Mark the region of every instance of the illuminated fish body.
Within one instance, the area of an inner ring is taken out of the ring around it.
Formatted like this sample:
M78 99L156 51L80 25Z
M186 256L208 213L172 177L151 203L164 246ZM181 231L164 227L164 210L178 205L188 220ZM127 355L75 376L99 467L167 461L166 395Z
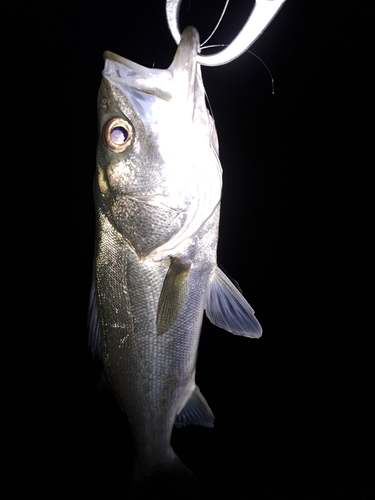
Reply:
M142 478L164 470L183 470L183 466L171 447L170 440L173 427L192 424L213 427L214 416L206 401L195 384L195 371L199 338L204 311L214 324L236 334L257 338L261 336L261 329L252 309L240 292L217 266L216 258L222 178L222 171L218 156L218 142L214 122L207 109L200 67L196 60L200 38L195 28L187 27L184 32L171 66L165 70L146 68L111 53L105 53L105 67L98 99L99 121L99 138L97 152L97 170L94 192L97 215L97 231L91 311L91 341L94 351L100 349L107 377L121 407L129 420L136 444L135 478Z

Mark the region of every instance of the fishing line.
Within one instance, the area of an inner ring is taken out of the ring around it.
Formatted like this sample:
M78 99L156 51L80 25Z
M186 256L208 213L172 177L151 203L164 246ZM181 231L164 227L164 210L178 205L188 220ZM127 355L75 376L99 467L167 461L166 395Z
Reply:
M229 0L226 0L226 3L224 7L220 17L214 29L207 39L200 45L200 48L208 48L203 46L210 40L210 38L213 36L220 24L226 11L227 7L229 3Z
M275 90L274 79L270 70L266 63L257 55L253 52L249 50L245 51L247 52L259 60L268 72L271 79L271 94L273 95L275 94ZM205 97L208 109L213 119L215 120L213 110L207 93L205 90ZM217 44L213 45L207 46L200 48L205 49L219 47L223 47L228 46L225 44Z
M247 50L263 32L275 16L286 0L256 0L253 9L243 27L234 39L229 45L223 45L224 49L219 53L203 56L198 53L197 58L197 62L204 66L217 66L226 64L237 58ZM166 0L166 11L168 26L172 35L177 45L180 43L181 35L178 24L178 16L182 0ZM228 5L229 0L226 0L226 2L218 23L209 38L202 44L202 48L211 37L221 22L225 11Z
M267 71L268 72L271 79L271 86L272 88L271 93L274 94L274 79L270 70L266 63L257 55L253 52L249 50L246 51L246 52L252 55L260 61ZM203 47L201 46L202 49L214 48L219 47L226 47L229 45L225 44L213 44L215 45L211 45Z

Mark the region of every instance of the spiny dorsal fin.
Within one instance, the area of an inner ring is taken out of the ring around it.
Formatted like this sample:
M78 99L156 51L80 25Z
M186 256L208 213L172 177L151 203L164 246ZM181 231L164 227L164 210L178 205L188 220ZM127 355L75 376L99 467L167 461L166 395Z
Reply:
M240 292L224 273L217 267L207 289L205 310L208 317L213 324L232 333L258 339L262 334L262 329L254 314L254 311Z
M175 322L182 307L185 301L190 271L191 263L184 263L179 260L174 258L171 262L171 264L165 278L159 299L156 324L158 334L162 334L169 330Z
M214 415L203 395L201 393L198 387L195 388L184 407L176 417L175 422L175 427L183 427L189 425L198 425L206 427L213 427Z

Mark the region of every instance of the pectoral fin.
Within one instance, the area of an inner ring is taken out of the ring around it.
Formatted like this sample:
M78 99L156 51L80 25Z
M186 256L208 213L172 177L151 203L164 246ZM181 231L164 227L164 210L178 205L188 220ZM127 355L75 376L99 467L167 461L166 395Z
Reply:
M158 334L162 334L169 330L176 320L181 309L185 301L191 264L187 264L183 263L177 259L173 259L165 278L159 299L156 324Z
M175 422L175 427L183 427L189 425L200 425L206 427L213 427L214 415L207 402L201 393L198 387L195 388L190 397L183 408L180 412L176 417Z
M224 273L217 267L209 284L206 294L206 303L205 307L206 313L211 322L217 326L237 335L241 335L253 338L259 338L262 334L262 329L254 314L254 311L240 292Z

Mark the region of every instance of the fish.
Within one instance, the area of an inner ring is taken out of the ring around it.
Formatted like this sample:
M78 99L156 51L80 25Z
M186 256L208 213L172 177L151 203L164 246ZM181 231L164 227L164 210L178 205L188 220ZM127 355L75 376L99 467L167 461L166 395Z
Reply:
M199 51L199 33L194 27L188 26L183 32L173 60L168 69L147 68L108 51L104 53L105 64L98 99L99 136L97 148L97 166L94 184L94 195L96 211L96 236L93 278L90 302L90 344L94 353L101 355L105 372L118 403L128 419L135 443L134 482L141 482L159 476L188 477L191 473L171 448L172 428L190 425L213 426L214 414L195 382L195 375L199 341L204 313L217 326L235 334L258 339L263 331L253 310L236 285L222 270L217 262L217 252L222 184L222 169L219 158L218 138L214 120L207 108L200 64L196 62Z

